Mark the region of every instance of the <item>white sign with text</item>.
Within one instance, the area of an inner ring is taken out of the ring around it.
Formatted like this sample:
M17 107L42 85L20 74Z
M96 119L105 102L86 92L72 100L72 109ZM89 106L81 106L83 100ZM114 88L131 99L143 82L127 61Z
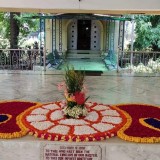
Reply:
M102 147L99 145L78 145L54 144L45 144L42 148L43 155L41 156L43 157L42 160L102 160Z

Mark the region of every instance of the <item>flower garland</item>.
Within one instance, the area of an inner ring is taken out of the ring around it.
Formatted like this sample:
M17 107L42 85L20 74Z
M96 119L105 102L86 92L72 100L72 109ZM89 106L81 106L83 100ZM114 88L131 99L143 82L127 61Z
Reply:
M73 118L68 119L63 115L62 110L63 103L61 102L54 102L56 103L43 104L45 105L31 107L23 113L23 117L22 121L25 126L29 129L29 134L41 138L56 141L74 141L78 142L83 141L98 141L115 136L116 134L118 129L122 127L126 122L126 119L124 115L119 109L115 109L114 107L106 105L101 104L93 103L90 102L86 104L89 109L88 115L85 117L77 119L71 119Z
M1 102L0 103L0 120L1 118L0 125L0 138L8 139L11 138L15 138L23 136L27 134L28 133L28 129L21 123L21 113L25 110L32 106L36 106L40 103L29 102L21 101L3 101Z
M149 118L155 119L158 121L153 123L158 123L159 126L160 114L160 108L156 106L145 104L118 104L120 105L116 105L115 107L120 109L125 114L127 118L127 122L117 133L118 137L119 137L125 140L134 142L143 143L156 143L160 142L160 133L159 129L156 128L151 125L143 121L146 119L151 119ZM158 124L153 124L156 125Z

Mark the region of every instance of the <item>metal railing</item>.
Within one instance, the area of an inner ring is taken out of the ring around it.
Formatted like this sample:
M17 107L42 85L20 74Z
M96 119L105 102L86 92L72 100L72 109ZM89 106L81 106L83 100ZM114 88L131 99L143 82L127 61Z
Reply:
M45 47L43 50L33 49L0 49L0 69L13 70L35 70L35 66L41 66L45 72L47 63L46 60L46 52ZM142 51L134 52L129 51L123 52L125 51L121 52L118 52L117 56L115 60L115 69L117 65L117 71L117 72L121 71L128 72L133 72L152 73L160 73L160 52L148 52ZM116 60L117 58L117 63L116 65Z
M131 52L119 52L118 55L119 58L117 62L117 71L123 70L124 71L128 71L128 70L132 72L151 73L155 73L156 72L160 73L160 52L156 52L142 51L133 52L129 51Z
M15 70L34 70L34 66L36 65L43 66L44 64L44 71L45 69L45 52L44 50L32 49L0 49L0 69Z

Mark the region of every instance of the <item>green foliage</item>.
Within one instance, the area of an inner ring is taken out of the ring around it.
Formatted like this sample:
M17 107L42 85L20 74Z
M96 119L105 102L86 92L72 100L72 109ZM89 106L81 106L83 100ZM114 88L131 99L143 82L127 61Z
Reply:
M135 27L136 37L134 45L135 50L147 50L160 51L160 16L151 16L137 15L136 17L135 15L136 29Z
M77 102L71 101L67 101L67 105L71 108L75 107L77 104Z
M1 13L0 11L0 48L7 48L9 45L9 32L10 34L9 29L9 24L8 26L9 22L9 14L7 13Z
M72 93L79 92L83 89L84 77L84 75L85 77L84 72L77 71L77 73L74 69L74 67L70 68L71 67L67 66L65 72L65 81L68 92L68 93Z
M10 28L10 24L9 26L10 21L9 17L9 13L4 13L0 12L0 33L1 37L5 38L9 38L9 34L10 32L9 33Z
M39 28L39 21L38 19L26 18L22 18L25 17L31 17L36 15L38 14L28 13L21 13L20 16L15 15L14 19L15 18L18 22L19 26L19 31L20 31L18 39L20 41L26 37L27 37L28 34L32 32L37 31ZM10 35L10 29L11 31L10 24L10 14L9 12L5 13L4 12L0 12L0 48L5 48L9 47ZM4 39L4 42L1 41L1 39Z
M24 36L26 36L30 33L38 30L39 28L39 20L37 19L32 19L33 16L37 16L39 14L31 13L21 13L20 16L15 16L15 18L19 21L20 33Z
M50 63L53 64L54 64L55 60L54 59L53 53L52 52L50 53L46 56L47 61L48 59Z

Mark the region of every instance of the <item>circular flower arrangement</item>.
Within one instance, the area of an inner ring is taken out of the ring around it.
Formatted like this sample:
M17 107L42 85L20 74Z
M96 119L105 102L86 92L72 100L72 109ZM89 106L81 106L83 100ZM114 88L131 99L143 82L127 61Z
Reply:
M87 106L89 110L87 116L83 118L75 119L71 118L67 119L64 115L62 109L63 103L61 102L57 102L53 103L41 105L40 107L33 107L27 110L24 114L22 120L23 124L29 129L30 134L40 138L57 141L96 141L105 139L113 136L116 135L117 130L125 123L126 123L126 119L122 112L115 108L110 106L101 104L93 103L86 103Z

